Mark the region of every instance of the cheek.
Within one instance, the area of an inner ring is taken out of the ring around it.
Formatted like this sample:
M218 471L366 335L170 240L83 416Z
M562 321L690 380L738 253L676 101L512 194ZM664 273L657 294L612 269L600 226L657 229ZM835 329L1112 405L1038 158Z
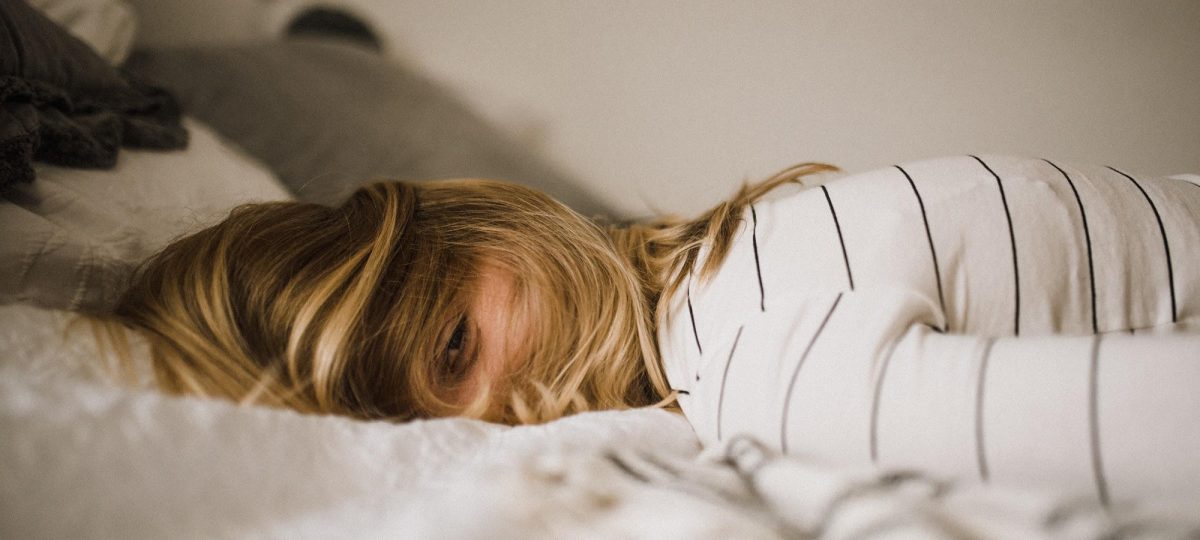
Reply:
M530 345L530 327L524 316L512 309L510 303L505 302L504 307L496 309L492 316L480 321L481 332L480 355L478 359L477 370L480 374L495 378L511 372L519 367L528 358Z
M491 268L483 271L478 285L479 291L470 307L470 319L475 327L475 336L478 348L475 363L461 388L458 401L467 400L480 392L488 385L503 380L505 376L520 368L522 363L528 358L530 345L530 326L524 311L518 304L518 286L509 273Z

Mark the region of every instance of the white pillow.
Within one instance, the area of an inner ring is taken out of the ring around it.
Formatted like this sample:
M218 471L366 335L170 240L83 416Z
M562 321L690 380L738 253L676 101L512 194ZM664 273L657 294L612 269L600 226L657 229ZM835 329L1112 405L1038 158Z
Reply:
M116 300L132 267L177 237L216 222L237 205L253 201L286 200L292 198L277 180L259 164L222 141L208 127L189 119L184 121L192 139L186 151L122 151L113 170L73 169L41 165L36 168L37 178L32 184L20 184L0 200L0 230L6 232L0 242L0 303L28 303L52 308L103 311Z

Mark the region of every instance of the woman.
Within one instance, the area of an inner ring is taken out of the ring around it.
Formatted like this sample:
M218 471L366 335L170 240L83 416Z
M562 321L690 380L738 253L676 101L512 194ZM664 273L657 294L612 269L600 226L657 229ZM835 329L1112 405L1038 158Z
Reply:
M705 237L728 236L745 204L774 186L833 167L802 165L720 206L693 222L673 221L604 229L539 192L515 184L482 180L374 184L361 189L338 208L293 202L250 205L237 209L223 222L173 243L143 265L115 310L115 319L149 337L157 381L166 390L363 418L405 418L462 415L509 423L546 421L581 410L632 407L666 403L673 395L663 375L654 336L654 312L661 293L679 282L669 269L692 258Z
M644 278L618 253L600 228L544 195L514 184L477 180L419 183L379 183L362 188L339 208L292 202L242 206L220 224L175 242L145 264L115 310L116 318L149 338L157 380L164 389L291 408L306 412L389 419L461 415L511 423L543 421L583 409L651 405L670 395L658 364Z
M759 201L774 188L835 168L819 164L801 164L740 192L698 218L602 228L543 195L512 184L478 180L367 185L338 208L291 202L244 206L220 224L177 241L145 264L116 310L116 319L150 338L156 377L163 389L330 414L387 419L461 415L509 423L538 422L585 410L678 403L705 442L747 433L786 450L842 462L864 460L989 476L1002 471L1019 477L1079 464L1102 498L1108 498L1103 451L1111 438L1111 460L1136 459L1125 440L1160 441L1200 451L1195 392L1158 388L1159 408L1184 413L1162 420L1164 429L1126 429L1135 421L1105 411L1141 399L1145 375L1200 381L1200 341L1194 333L1200 314L1200 187L1180 180L1134 177L1116 169L1067 167L1050 161L969 157L928 161L840 179L772 202ZM1024 460L1033 436L1065 436L1060 455ZM1154 362L1154 367L1114 381L1097 376L1135 365L1133 360ZM1184 337L1108 337L1110 333L1183 333ZM1200 466L1184 460L1182 477L1200 480ZM1031 432L1029 415L1053 416L1066 411Z

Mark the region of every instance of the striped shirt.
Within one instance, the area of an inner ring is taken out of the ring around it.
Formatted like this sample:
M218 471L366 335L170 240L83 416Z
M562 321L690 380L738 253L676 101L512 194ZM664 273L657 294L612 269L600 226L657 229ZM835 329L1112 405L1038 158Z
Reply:
M690 277L671 300L658 336L666 373L684 412L703 442L711 443L748 434L787 452L834 464L875 463L997 483L1089 489L1106 503L1113 498L1170 495L1200 496L1200 187L1199 180L1145 177L1115 168L993 156L968 156L924 161L846 177L776 200L750 205L720 271L704 282Z

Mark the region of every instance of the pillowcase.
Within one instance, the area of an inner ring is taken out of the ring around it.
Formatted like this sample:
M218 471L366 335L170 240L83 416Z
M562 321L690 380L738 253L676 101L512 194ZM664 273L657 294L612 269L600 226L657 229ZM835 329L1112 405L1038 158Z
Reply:
M186 110L262 161L302 200L330 204L340 201L363 182L375 179L421 180L452 177L488 177L517 181L542 190L586 214L604 213L606 209L586 190L492 127L446 89L412 69L362 47L330 39L299 39L215 48L159 48L134 51L125 69L172 90Z
M236 205L256 200L286 200L291 197L264 168L222 142L205 126L188 121L193 143L186 152L129 151L122 154L116 167L109 171L82 170L43 165L37 167L38 182L16 186L0 200L0 230L5 231L0 243L0 303L25 303L51 308L104 312L110 308L124 289L126 279L137 264L176 237L216 222Z

